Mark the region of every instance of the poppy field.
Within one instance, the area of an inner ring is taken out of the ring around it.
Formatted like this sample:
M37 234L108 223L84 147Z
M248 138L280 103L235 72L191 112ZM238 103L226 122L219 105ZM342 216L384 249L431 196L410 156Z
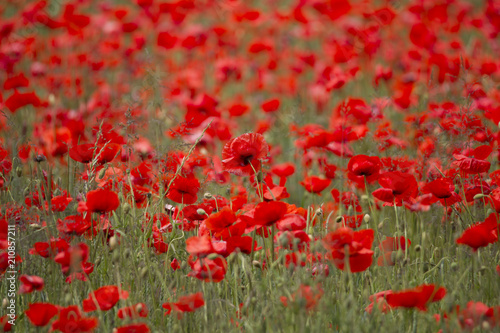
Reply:
M500 332L500 2L496 0L378 0L1 0L0 9L0 331L8 332L339 332Z

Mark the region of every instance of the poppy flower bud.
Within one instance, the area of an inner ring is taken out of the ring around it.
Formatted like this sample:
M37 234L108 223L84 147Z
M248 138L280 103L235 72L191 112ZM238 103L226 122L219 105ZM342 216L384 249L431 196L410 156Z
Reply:
M336 223L340 223L343 222L344 219L343 216L338 216L335 221Z
M481 326L484 331L489 331L491 328L491 326L488 321L484 320L486 321L483 321Z
M455 185L454 190L455 193L459 194L460 193L460 189L458 185Z
M128 203L124 203L122 206L122 208L125 214L128 214L130 212L131 208L130 204Z
M98 267L100 265L101 261L101 257L97 257L94 262L94 267Z
M490 208L489 208L486 213L486 216L490 216L491 214L495 212L495 211Z
M34 223L32 223L28 226L30 226L30 228L37 230L41 229L42 227L41 225Z
M7 298L4 298L2 301L2 307L3 309L7 308L7 307L9 303L9 302Z
M366 202L370 201L369 200L369 197L365 194L361 196L361 201Z
M21 177L23 172L22 168L18 167L16 169L16 173L17 177Z
M347 215L352 216L354 213L354 208L351 204L348 208L347 213Z
M72 301L72 295L70 293L66 293L64 297L64 300L66 304L70 304Z
M106 171L106 169L104 168L100 170L98 174L98 179L103 179L105 175Z
M455 262L453 262L450 266L451 270L453 271L457 271L459 267L457 263Z
M43 155L40 154L36 156L35 155L34 160L35 162L40 163L46 161L46 157Z
M481 193L479 193L477 194L472 198L475 200L480 199L485 197L487 196Z
M207 199L211 199L213 196L211 193L207 192L204 194L204 198Z
M148 269L149 268L145 267L140 271L140 275L142 279L143 278L147 275L148 271Z
M54 105L56 101L56 99L54 95L55 94L49 94L48 99L48 101L50 105Z
M112 251L114 251L118 245L118 241L116 237L117 236L112 236L109 241L109 246Z
M322 208L318 208L315 212L315 215L319 217L323 217L323 210Z
M214 260L218 258L218 254L216 253L211 253L206 257L210 260Z
M205 210L200 208L201 209L197 209L197 214L200 215L204 215L208 216L208 215Z
M127 248L126 250L125 248L124 254L124 258L127 259L131 256L131 250Z
M114 251L112 257L112 262L116 264L119 263L120 259L120 255L119 251Z
M383 227L383 223L384 225L383 221L379 223L377 227L380 231Z
M252 262L252 265L257 268L261 268L262 266L260 262L255 260Z
M422 246L418 245L415 247L415 252L420 252L422 248L420 247Z
M263 179L263 175L261 171L259 170L258 174L257 172L257 176L256 178L258 183L262 183Z
M283 247L288 247L289 243L289 239L286 233L282 233L279 238L278 240L278 244Z
M371 219L371 216L369 214L365 214L363 218L363 219L365 223L369 223Z

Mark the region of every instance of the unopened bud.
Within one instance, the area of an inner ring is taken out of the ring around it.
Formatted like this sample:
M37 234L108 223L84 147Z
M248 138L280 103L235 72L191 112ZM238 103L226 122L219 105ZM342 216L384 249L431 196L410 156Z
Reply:
M117 248L118 244L118 241L116 236L112 236L109 241L109 246L112 251L113 251Z
M143 278L147 275L148 271L148 269L149 268L145 267L140 271L140 275L142 279Z
M105 175L106 171L106 169L104 168L100 170L98 174L98 179L103 179Z
M23 171L21 167L17 167L16 169L16 173L17 177L21 177L23 173Z
M131 211L131 207L129 203L125 202L122 206L122 208L125 214L127 214Z
M2 301L2 308L4 309L8 306L9 302L7 298L4 298Z
M475 200L480 199L485 197L487 196L481 193L479 193L477 194L472 198Z
M40 154L36 156L35 155L34 160L35 162L40 163L46 161L46 157L43 155Z
M363 218L363 219L365 223L369 223L371 219L371 216L369 214L365 214Z
M211 193L207 192L204 194L204 198L207 199L211 199L213 196Z
M318 208L315 212L315 215L318 217L323 217L323 210L322 208Z
M335 221L336 223L340 223L343 222L344 219L343 216L338 216Z
M204 209L199 208L198 210L197 208L197 214L200 215L205 215L209 216L208 215Z
M262 266L260 262L256 260L255 259L252 263L253 266L257 268L261 268Z
M216 253L212 253L210 254L206 257L210 260L216 260L214 259L218 258L218 254Z
M37 230L41 229L42 227L40 224L32 223L28 225L30 226L30 228Z
M416 245L415 248L415 252L420 252L422 248L421 247L420 245Z

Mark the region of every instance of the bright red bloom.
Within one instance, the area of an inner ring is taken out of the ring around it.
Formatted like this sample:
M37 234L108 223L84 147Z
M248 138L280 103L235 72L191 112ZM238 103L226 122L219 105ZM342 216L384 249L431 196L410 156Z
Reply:
M112 333L147 333L151 332L147 324L143 323L140 323L136 324L131 324L115 328Z
M418 185L414 176L410 174L397 171L389 172L379 175L378 182L383 188L374 191L373 196L378 199L388 203L392 203L395 201L398 206L402 205L402 201L407 201L411 198L415 198L418 190Z
M224 258L218 257L212 260L207 258L202 259L198 259L193 261L190 255L188 262L191 267L192 271L188 275L188 276L194 277L205 282L219 282L223 280L225 276L227 269L227 263Z
M316 195L321 195L321 192L328 187L331 183L331 179L323 179L319 177L315 176L305 177L304 181L300 182L300 183L308 192L318 194Z
M428 285L424 284L413 289L404 290L399 292L393 292L390 294L386 295L387 302L391 307L395 307L416 308L422 311L427 311L427 306L429 303L438 301L444 298L446 294L446 290L443 286L438 288L432 284Z
M121 319L128 318L132 318L147 317L148 313L148 309L145 303L140 303L127 307L120 308L118 311L118 317Z
M60 309L58 319L52 324L51 329L54 330L58 330L64 333L76 333L93 332L98 325L98 320L94 317L83 317L80 308L74 305L64 308Z
M373 252L371 249L374 237L374 233L372 229L368 229L356 231L346 227L342 227L328 234L323 240L324 247L328 250L327 257L332 260L338 269L344 270L346 261L345 258L347 254L349 263L349 268L352 273L361 272L370 267L373 261Z
M366 182L371 183L378 179L378 178L382 164L378 156L357 155L352 157L349 161L348 166L348 178L357 183L362 187L364 187L364 180L366 176Z
M222 153L222 161L223 169L228 172L239 176L252 175L259 171L261 167L261 161L267 158L269 147L261 134L255 133L247 133L232 139L224 146Z
M273 112L279 109L280 104L280 100L278 99L272 99L265 101L261 106L262 110L267 113Z
M119 207L120 203L118 196L115 192L109 190L103 189L96 189L98 190L89 191L86 196L87 200L86 202L86 206L89 212L94 212L103 213L113 211Z
M472 248L475 253L480 247L484 247L490 244L498 241L498 231L499 225L497 221L496 213L491 213L484 221L473 225L466 229L462 234L456 241L457 244L462 244L467 245Z
M89 275L93 270L93 266L91 263L87 262L89 254L89 250L88 245L84 243L80 243L80 244L70 247L59 253L55 256L54 261L61 265L62 273L66 275L84 272Z
M322 288L319 284L314 288L307 285L301 284L296 292L292 294L290 298L283 296L280 299L284 306L288 306L289 301L293 302L297 302L305 307L306 311L312 311L317 305L322 296L323 296L324 292Z
M44 280L40 277L36 276L22 275L20 277L21 286L19 288L19 293L22 294L30 293L36 290L36 291L40 291L43 289L44 285Z
M186 204L190 205L195 203L198 199L197 194L199 190L200 186L199 182L196 178L192 177L191 178L183 177L178 175L171 184L167 182L166 186L170 185L166 197L173 201L177 203Z
M48 303L33 303L29 305L29 309L24 312L32 324L36 326L46 326L55 315L59 312L58 307L52 304Z
M220 231L228 227L233 224L237 220L236 216L230 207L225 207L218 212L209 216L204 222L208 230L215 232Z
M89 312L97 310L97 305L101 311L107 311L114 307L119 300L120 299L127 299L129 295L127 291L121 290L116 286L112 285L108 286L104 286L100 288L89 294L89 297L83 301L83 309L85 312Z
M270 201L268 202L262 202L257 205L253 210L246 214L240 217L247 222L248 227L258 226L256 227L266 226L270 226L277 222L287 213L288 207L286 203L277 201Z
M187 312L193 312L197 309L205 305L204 299L203 297L203 293L199 292L194 294L179 297L178 301L174 303L173 302L169 302L162 304L162 308L166 309L165 315L170 314L172 310L180 314Z
M98 164L99 165L105 164L112 161L117 155L120 150L121 145L114 143L110 143L102 145L90 143L88 144L82 144L76 145L69 149L69 156L74 160L81 163L91 163L95 158Z
M470 158L463 155L455 154L452 156L457 160L451 164L453 165L457 165L461 171L467 174L477 174L486 172L490 169L491 163L482 159Z
M191 237L186 240L186 251L190 254L194 256L201 257L205 257L210 254L216 252L212 244L211 239L209 235L205 235L200 237L195 236Z
M422 189L422 193L431 193L435 198L441 200L442 205L452 205L457 202L461 201L461 197L454 191L454 185L452 180L447 178L440 178L426 184Z
M137 323L139 324L131 324L115 328L112 333L147 333L151 332L147 324L141 323Z

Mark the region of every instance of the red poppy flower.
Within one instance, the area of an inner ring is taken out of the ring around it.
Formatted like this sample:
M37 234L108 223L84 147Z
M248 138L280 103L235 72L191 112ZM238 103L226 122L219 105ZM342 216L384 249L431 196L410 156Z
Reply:
M61 265L62 272L67 275L71 273L83 271L87 268L85 265L87 262L89 254L89 250L88 245L84 243L80 243L80 244L70 247L59 253L55 256L54 261Z
M300 182L301 185L310 193L314 193L321 196L321 192L328 187L331 183L331 179L323 179L319 177L315 176L305 177L304 181Z
M58 319L52 324L51 329L54 330L58 330L64 333L73 333L77 332L81 333L88 332L93 332L98 325L98 320L94 317L86 317L82 316L81 309L77 306L73 305L65 308L60 309Z
M278 109L280 105L280 100L278 99L272 99L265 101L261 106L262 110L267 113L273 112L277 110L279 110Z
M227 269L227 263L224 258L218 257L212 260L208 258L200 259L193 261L190 255L188 262L192 270L188 275L189 276L194 277L205 282L219 282L223 280L225 276Z
M475 253L480 247L484 247L490 244L498 241L498 227L497 217L496 213L491 213L484 221L473 225L464 231L460 237L456 241L457 244L463 244L468 246L472 248Z
M124 307L119 309L117 314L120 319L128 318L132 318L147 317L148 313L148 311L147 307L145 303L139 303L128 307Z
M252 175L260 170L262 160L266 159L269 151L269 147L261 134L255 133L247 133L232 139L224 146L222 153L222 159L223 169L228 172L239 176Z
M127 299L129 295L127 291L121 290L116 286L112 285L108 286L104 286L100 288L89 294L89 297L83 301L83 309L85 312L89 312L97 310L97 305L101 311L107 311L114 307L119 300L120 299Z
M21 286L19 288L19 293L22 294L30 293L36 290L36 291L40 291L43 289L44 285L44 280L40 277L36 276L22 275L20 277Z
M416 308L422 311L427 311L427 306L429 303L438 301L444 298L446 294L446 289L443 287L439 287L439 288L432 284L428 285L424 284L415 288L392 293L387 295L386 296L387 303L394 308L399 307L412 308Z
M170 314L172 310L180 314L187 312L193 312L197 309L203 307L205 304L203 296L203 293L199 292L194 294L179 297L178 301L174 303L173 302L169 302L162 304L162 308L166 309L165 315Z
M113 211L119 207L120 203L118 196L115 192L109 190L101 189L96 189L98 190L88 191L86 198L86 206L89 212L93 212L102 213Z
M12 326L13 326L9 321L12 319L6 315L5 315L1 317L0 318L0 329L3 329L3 332L9 332L12 330Z
M455 154L452 156L457 160L451 164L458 166L461 171L467 174L477 174L486 172L490 169L491 163L485 160L481 159L467 157L463 155Z
M25 93L19 93L16 89L11 96L5 100L5 106L14 114L18 109L23 107L27 105L33 105L35 108L43 104L38 97L35 92Z
M76 145L69 149L69 156L74 160L81 163L91 163L95 158L99 165L105 164L111 162L117 155L121 148L121 145L114 143L109 143L102 145L90 143L88 144L82 144Z
M356 155L351 158L348 163L349 179L354 180L358 182L364 183L364 178L366 177L367 182L371 183L378 179L380 169L382 165L379 157L375 156L360 155Z
M402 236L397 238L393 237L386 237L379 245L381 252L381 256L378 258L377 263L378 266L392 266L396 263L393 260L392 255L394 251L398 251L400 248L403 252L407 246L411 245L411 241L408 239L404 239L406 238Z
M288 306L289 301L298 303L305 307L306 311L312 311L317 305L324 293L322 286L318 284L315 288L307 285L301 284L296 292L292 294L290 298L283 296L280 299L284 306Z
M199 237L195 236L191 237L186 240L186 251L190 254L194 256L201 257L205 257L210 254L215 252L212 242L209 235Z
M237 220L236 216L233 211L230 207L225 207L216 213L211 215L206 219L204 221L206 228L211 231L216 232L220 231L228 227L233 224Z
M410 174L398 171L390 172L379 175L378 182L383 188L374 191L373 196L378 199L392 204L395 200L397 206L401 206L403 201L407 201L411 198L415 198L418 190L418 185L414 176Z
M426 184L422 189L422 193L431 193L435 198L441 200L442 205L447 205L449 206L461 200L461 197L454 191L455 187L452 180L447 178L440 178Z
M345 227L341 227L335 231L328 234L323 240L324 247L328 250L327 257L332 260L338 269L344 270L346 261L344 256L348 255L349 263L349 268L352 273L361 272L370 267L373 261L373 252L371 249L374 237L374 233L372 229L368 229L357 231Z
M115 328L112 333L147 333L151 332L147 324L143 323L140 323L136 324L131 324Z
M24 312L32 324L39 327L46 326L55 315L59 312L58 307L52 304L48 303L33 303L29 305L29 309Z
M166 195L166 197L175 202L178 203L190 205L195 203L198 199L197 194L199 190L200 186L199 182L196 178L192 177L191 178L183 177L178 175L171 184L169 180L166 184L167 187L170 184L170 187Z
M246 221L248 226L251 227L271 226L282 218L287 212L288 207L286 203L277 201L260 202L252 211L251 211L240 217L245 221Z

